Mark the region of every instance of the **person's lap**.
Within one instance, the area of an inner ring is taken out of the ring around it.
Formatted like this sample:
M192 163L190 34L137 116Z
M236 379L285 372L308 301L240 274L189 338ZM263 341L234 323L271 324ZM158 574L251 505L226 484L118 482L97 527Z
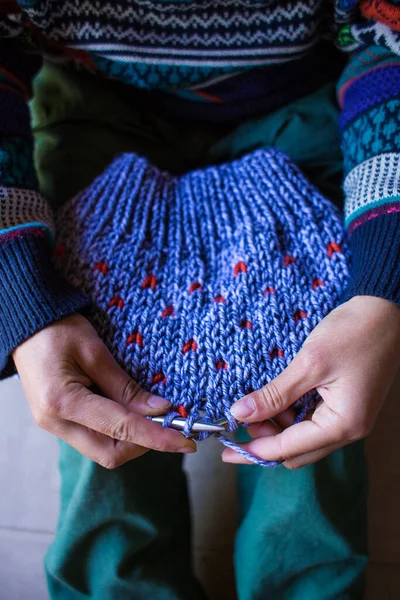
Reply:
M36 163L42 192L55 208L87 185L121 152L136 152L146 156L159 167L178 174L190 169L234 159L257 147L275 146L287 153L322 191L339 205L341 200L340 184L341 164L333 86L329 86L270 115L230 125L180 124L148 109L144 94L124 93L120 87L82 74L73 74L59 68L46 66L37 79L32 109L36 140ZM190 569L190 520L185 478L178 457L151 453L114 471L105 471L62 442L61 461L62 486L60 519L57 536L48 554L46 565L50 591L53 598L72 600L91 597L101 600L125 598L196 599L204 596ZM363 574L366 562L366 473L362 445L356 444L339 451L317 464L292 472L282 467L271 470L253 466L238 468L241 521L237 536L235 562L239 600L267 598L297 600L362 598Z

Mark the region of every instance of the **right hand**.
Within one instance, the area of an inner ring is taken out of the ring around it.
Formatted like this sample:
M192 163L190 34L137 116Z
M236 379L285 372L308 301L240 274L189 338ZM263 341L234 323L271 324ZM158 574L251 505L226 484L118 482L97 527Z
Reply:
M76 314L65 318L43 329L21 344L12 354L35 420L38 425L65 441L87 457L108 469L113 469L145 453L150 449L165 452L196 452L196 444L178 432L146 419L146 415L156 416L170 408L168 401L144 391L116 362L87 319L80 315ZM87 388L95 384L105 396L97 395Z

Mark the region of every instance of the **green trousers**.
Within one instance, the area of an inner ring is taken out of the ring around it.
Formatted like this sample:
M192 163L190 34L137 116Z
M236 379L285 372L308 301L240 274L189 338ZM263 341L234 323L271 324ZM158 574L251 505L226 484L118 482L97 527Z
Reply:
M178 174L193 168L232 159L261 146L275 146L284 151L298 163L308 177L325 194L340 205L341 160L337 128L337 111L332 84L263 118L227 124L189 123L177 122L153 107L151 97L93 77L46 65L36 80L32 112L36 143L35 159L41 190L55 208L89 183L119 153L128 151L143 154L161 168ZM46 571L50 595L53 600L198 600L206 598L191 569L190 511L185 477L179 456L152 452L113 471L106 470L81 455L65 443L61 443L61 508L57 532L46 558ZM305 600L362 599L366 556L366 511L367 477L362 443L356 443L311 466L293 472L281 467L271 470L253 466L238 466L238 492L240 512L234 559L239 600Z

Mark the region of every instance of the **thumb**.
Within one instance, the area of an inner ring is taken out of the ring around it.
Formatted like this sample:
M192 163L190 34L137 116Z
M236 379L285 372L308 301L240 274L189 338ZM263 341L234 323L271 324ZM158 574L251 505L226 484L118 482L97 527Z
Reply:
M319 369L316 364L311 364L308 352L307 346L304 346L282 373L261 389L245 396L234 404L231 408L231 413L238 421L257 422L261 422L274 417L286 409L304 394L315 387L319 384Z
M91 387L92 391L115 401L136 413L144 415L158 415L165 412L170 406L169 401L146 391L124 371L100 339L101 338L97 338L89 344L82 362L81 367L94 383L96 388Z

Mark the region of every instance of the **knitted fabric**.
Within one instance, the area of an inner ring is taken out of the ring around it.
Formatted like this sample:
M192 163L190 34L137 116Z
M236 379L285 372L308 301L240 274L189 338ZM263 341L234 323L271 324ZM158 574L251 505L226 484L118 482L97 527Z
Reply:
M253 390L261 388L274 378L288 365L318 322L335 306L348 281L348 246L340 213L306 181L299 171L284 154L272 149L257 151L233 162L188 173L178 178L162 172L134 153L122 155L88 188L61 208L57 216L58 243L55 261L57 267L69 282L86 293L94 303L88 316L104 341L127 372L146 389L172 400L173 409L165 424L177 413L187 416L186 433L190 433L192 423L204 413L211 422L226 416L231 431L238 426L230 411L232 403ZM318 395L312 391L297 402L298 421L302 419ZM253 457L254 462L270 466L276 464ZM225 444L232 446L233 442L222 438Z

